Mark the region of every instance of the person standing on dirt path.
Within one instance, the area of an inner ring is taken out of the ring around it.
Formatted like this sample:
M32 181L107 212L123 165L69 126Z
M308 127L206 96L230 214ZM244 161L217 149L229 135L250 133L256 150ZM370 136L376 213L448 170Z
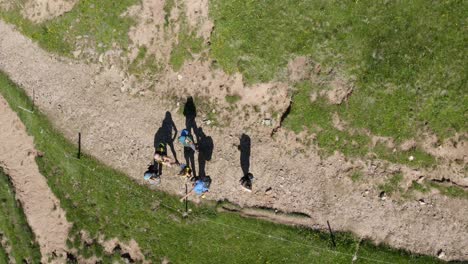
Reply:
M181 144L182 144L184 148L191 148L194 152L197 151L198 151L197 146L193 139L193 137L188 129L183 129L181 132L181 134L178 139Z
M209 189L211 184L211 180L210 176L207 176L203 177L199 177L198 180L197 178L193 184L193 188L184 196L179 200L182 202L191 195L192 191L193 193L194 191L197 196L201 196L201 198L205 198L207 193L209 192Z
M178 140L183 145L184 153L184 157L187 165L194 170L193 171L193 175L197 177L195 169L194 171L195 165L195 152L197 151L197 147L193 141L193 139L190 133L186 128L181 131L181 135Z

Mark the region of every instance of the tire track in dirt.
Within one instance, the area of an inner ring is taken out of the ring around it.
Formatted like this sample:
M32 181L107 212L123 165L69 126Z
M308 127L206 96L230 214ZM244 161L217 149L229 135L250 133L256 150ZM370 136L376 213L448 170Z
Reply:
M33 138L26 133L26 129L19 118L9 107L4 98L0 96L0 165L10 177L15 189L17 198L21 203L28 222L32 229L40 246L43 263L65 263L66 257L66 242L71 225L67 220L65 216L65 212L61 209L59 201L48 187L46 180L40 173L37 165L35 162L36 151L34 148Z
M256 206L276 208L284 212L296 212L309 215L310 219L301 221L312 227L325 229L327 219L336 230L352 231L359 236L369 238L379 243L384 242L396 248L405 248L417 253L435 255L442 249L447 259L468 259L468 200L452 199L436 194L426 194L424 206L416 200L397 201L380 199L376 184L396 169L371 162L351 162L338 154L322 159L314 148L306 148L296 141L297 136L280 128L273 139L265 135L272 131L254 124L245 132L243 124L235 124L229 128L203 127L204 133L212 138L215 147L212 160L206 163L206 173L214 179L210 192L210 198L216 200L227 199L242 206ZM164 102L157 93L133 96L120 92L124 77L118 69L112 68L102 70L99 65L81 63L51 56L18 32L11 26L0 22L0 69L5 72L31 96L34 87L38 107L47 114L54 124L69 139L75 142L78 131L83 133L84 150L111 166L121 170L140 181L153 152L153 135L159 128L167 110L173 113L172 117L180 132L186 122L177 112L178 106ZM238 181L243 175L239 162L239 138L243 132L251 137L250 171L255 175L254 190L250 193L243 192ZM176 171L166 170L163 174L161 189L172 193L181 194L185 189L179 178L172 176ZM355 184L346 175L352 168L361 168L369 175L363 183ZM409 184L424 174L420 171L409 171L403 184ZM184 160L180 146L175 146L180 160ZM171 85L184 90L176 82ZM197 116L197 124L202 125L201 120Z

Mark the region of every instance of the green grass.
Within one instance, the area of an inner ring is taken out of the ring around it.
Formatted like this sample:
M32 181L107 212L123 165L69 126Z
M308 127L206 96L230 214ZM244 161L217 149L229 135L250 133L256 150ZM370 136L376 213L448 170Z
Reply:
M153 191L146 187L138 184L122 173L104 166L92 157L85 155L79 160L72 158L76 152L76 148L51 126L46 117L37 111L33 114L22 110L18 107L32 108L31 103L22 90L11 82L4 74L0 74L0 92L8 102L11 108L16 111L32 136L37 149L45 153L43 157L36 159L41 172L47 179L49 185L54 193L61 200L61 205L67 213L67 219L74 224L67 244L83 251L87 250L86 255L99 254L100 248L92 245L86 250L77 237L78 230L87 230L94 239L101 233L108 238L117 237L124 241L134 238L139 244L146 258L156 263L166 256L174 263L343 263L350 263L358 240L348 234L337 234L337 251L328 251L330 243L327 234L312 230L281 225L253 219L245 219L236 214L216 212L215 206L205 205L198 206L188 205L193 211L187 219L182 219L178 210L183 210L183 205L179 202L178 198L158 191ZM360 246L365 257L397 263L438 263L437 259L430 257L419 257L400 251L370 245ZM359 259L357 263L370 263L370 260ZM114 256L104 256L107 262ZM218 181L215 177L213 183Z
M326 99L320 96L313 102L310 101L310 93L319 91L325 88L306 82L296 83L292 106L288 116L283 123L285 127L290 129L297 133L301 131L305 128L311 132L316 134L316 142L326 155L330 155L337 149L347 156L354 157L361 157L366 155L370 152L374 153L381 159L396 163L406 164L413 167L428 167L433 165L437 162L434 157L424 152L417 148L409 151L402 151L397 149L395 152L391 149L382 144L378 144L374 147L371 146L371 140L369 136L357 130L352 132L348 130L341 131L334 127L332 120L333 113L341 113L341 107L336 105L330 105ZM408 160L410 156L414 157L413 161Z
M121 48L125 49L128 45L129 40L128 35L128 30L135 22L130 18L121 16L130 6L139 2L136 0L123 0L119 1L103 0L83 0L78 2L70 12L66 13L59 17L39 24L35 24L20 15L20 3L12 10L6 11L0 9L0 18L8 22L16 25L22 33L38 42L40 46L49 51L69 56L74 49L78 38L87 39L90 47L102 51L112 48L112 43L117 43Z
M236 94L237 95L226 95L225 98L226 102L228 102L230 104L234 104L241 100L241 96L240 96Z
M307 1L291 0L280 1L212 0L210 7L210 13L215 22L215 30L212 36L211 54L228 73L241 72L248 83L269 81L279 77L290 59L297 55L305 55L326 67L336 69L347 76L354 76L356 87L347 105L339 108L340 115L354 127L369 129L375 135L394 137L399 142L404 139L419 137L417 132L424 128L431 130L443 139L458 131L467 131L468 95L466 91L467 72L466 23L468 1L439 1L429 4L425 0L407 1ZM297 107L306 107L310 102L302 102L306 105Z
M155 56L152 54L148 54L147 48L144 46L140 46L138 52L137 57L133 60L128 69L130 73L141 79L147 77L145 78L149 78L155 74L159 73L162 69L161 64L157 62Z
M174 71L179 71L184 64L185 60L189 60L193 58L192 54L200 53L203 48L203 39L197 36L192 32L188 32L187 26L183 26L178 36L178 43L172 49L169 62L172 67Z
M403 179L403 174L399 173L395 173L397 174L392 175L386 182L378 186L381 191L384 191L387 195L391 195L396 192L399 191L401 191L400 183Z
M418 191L422 193L426 193L430 191L430 188L427 187L423 184L421 184L416 181L412 181L412 184L409 189Z
M440 191L441 194L451 197L456 198L461 198L468 199L468 191L467 191L460 187L455 185L449 186L435 182L431 182L430 181L429 186L436 189Z
M10 259L22 264L25 260L28 263L40 263L41 256L38 245L35 241L35 238L27 222L21 207L18 203L16 199L13 187L8 177L0 166L0 240L4 240L11 249L8 253L0 244L0 263L11 263L7 260Z
M363 174L362 171L357 170L353 172L350 177L353 182L358 182L363 178Z
M166 0L164 4L164 8L163 9L165 14L164 19L165 23L163 24L166 26L168 26L170 21L169 22L170 14L175 5L175 0Z

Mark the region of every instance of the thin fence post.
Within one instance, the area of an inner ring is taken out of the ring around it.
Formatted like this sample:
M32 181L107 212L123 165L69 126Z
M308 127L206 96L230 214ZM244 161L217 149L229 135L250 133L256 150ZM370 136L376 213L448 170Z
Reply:
M185 212L187 215L188 211L188 198L187 196L188 192L188 188L186 183L185 185L185 195L186 193L185 202Z
M77 158L80 159L81 155L81 132L79 132L78 135L78 151Z
M32 105L32 111L34 111L35 105L35 90L33 87Z
M336 248L335 238L331 228L328 220L327 219L328 230L329 228L330 235L332 242L334 248Z

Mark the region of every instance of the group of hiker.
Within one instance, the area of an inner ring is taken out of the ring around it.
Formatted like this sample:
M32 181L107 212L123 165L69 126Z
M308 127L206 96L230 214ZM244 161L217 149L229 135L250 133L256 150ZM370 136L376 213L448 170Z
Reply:
M184 180L192 182L193 186L192 190L189 192L182 199L186 198L193 192L204 198L206 193L209 191L211 180L209 176L201 177L194 177L192 168L187 164L181 163L177 160L168 156L167 150L168 142L160 142L157 146L153 157L153 161L148 168L144 175L144 179L148 181L151 184L159 184L161 180L162 168L163 166L168 167L178 166L180 169L178 175ZM184 146L184 153L186 151L185 147L189 149L189 151L198 152L198 144L195 143L193 137L188 129L183 129L177 140Z
M166 112L166 116L161 127L155 135L155 151L153 156L153 160L144 174L144 179L152 185L156 185L160 184L163 167L179 167L178 175L186 183L190 182L193 186L181 200L187 199L193 193L204 198L209 191L211 183L211 178L205 174L205 162L210 160L213 147L213 143L210 137L205 136L202 129L196 126L195 118L196 114L195 106L191 97L188 97L184 110L184 114L186 117L186 128L181 130L179 135L172 119L170 112ZM244 175L239 181L244 190L251 192L253 176L248 170L249 166L250 148L250 139L247 135L242 135L239 149L241 152L241 164ZM183 146L186 163L180 163L177 158L173 143L177 136L178 142ZM198 155L199 171L199 175L195 174L194 156L196 152ZM168 146L172 151L174 158L169 157L168 152ZM193 130L197 140L196 142L191 131Z

